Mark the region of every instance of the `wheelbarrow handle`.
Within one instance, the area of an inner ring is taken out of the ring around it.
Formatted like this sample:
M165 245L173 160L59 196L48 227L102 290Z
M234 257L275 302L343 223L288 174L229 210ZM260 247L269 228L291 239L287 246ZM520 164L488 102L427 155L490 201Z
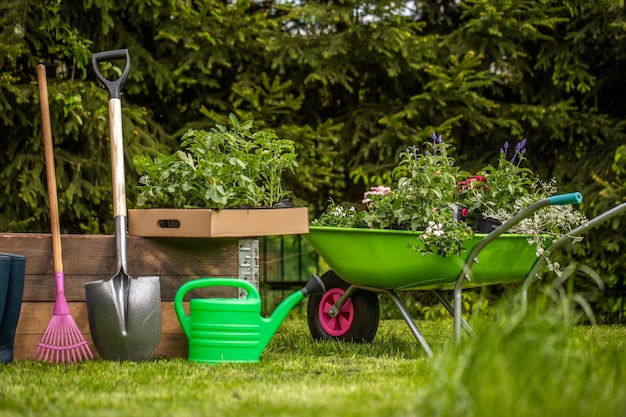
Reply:
M109 98L120 98L120 93L130 71L130 57L128 49L121 49L117 50L113 50L95 53L92 57L92 64L97 77L107 88L109 92ZM125 67L120 77L116 80L109 80L101 73L98 64L101 62L107 62L117 59L125 59Z
M582 203L583 199L581 192L575 192L573 193L564 194L560 195L557 195L550 197L550 205L561 205L578 204Z
M499 236L517 224L522 220L530 216L536 211L550 205L558 205L577 204L581 203L583 199L582 194L577 192L549 197L539 200L530 205L501 225L476 244L471 250L455 284L454 295L454 323L455 341L459 343L461 335L462 303L462 289L465 280L470 278L470 274L473 264L478 262L477 257L482 249Z

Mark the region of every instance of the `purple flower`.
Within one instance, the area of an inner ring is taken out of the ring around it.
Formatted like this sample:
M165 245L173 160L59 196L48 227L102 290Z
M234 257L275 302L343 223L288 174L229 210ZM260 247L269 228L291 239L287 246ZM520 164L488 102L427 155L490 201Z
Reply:
M444 143L443 142L443 139L441 135L437 136L436 132L435 134L434 132L432 136L433 141L433 145L440 144Z
M521 161L526 151L525 146L527 141L526 137L516 145L515 149L515 153L511 159L511 163L512 165L515 161L516 157L519 155L520 157L518 162L518 166Z
M506 157L506 155L508 151L509 145L508 141L506 141L503 146L504 147L500 149L500 154L501 152L502 157Z
M415 145L414 145L410 147L405 148L407 149L405 150L408 157L415 156L418 154L418 147ZM420 157L416 158L419 159L419 158Z

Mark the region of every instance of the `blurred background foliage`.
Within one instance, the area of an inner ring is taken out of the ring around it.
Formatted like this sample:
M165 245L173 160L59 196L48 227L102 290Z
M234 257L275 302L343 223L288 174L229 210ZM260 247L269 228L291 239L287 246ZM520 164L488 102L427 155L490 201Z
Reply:
M138 177L131 163L133 155L172 151L185 130L227 123L228 113L235 113L241 121L255 119L255 129L268 128L295 142L300 169L286 181L296 204L309 206L313 217L324 209L330 199L357 203L369 186L388 183L398 153L410 145L422 145L435 131L452 144L456 160L469 171L495 160L502 143L528 138L528 165L543 178L556 177L562 192L581 191L586 198L582 208L590 218L626 200L626 161L625 14L623 0L487 0L363 1L355 0L281 1L137 0L129 3L106 0L4 0L0 6L0 232L45 232L49 230L36 65L47 64L62 229L67 233L111 233L112 219L108 138L107 94L95 77L89 60L94 52L128 47L133 65L122 95L129 205L133 205ZM623 305L626 236L622 232L626 219L616 218L589 233L571 257L599 271L608 287L595 303L602 321L624 321Z

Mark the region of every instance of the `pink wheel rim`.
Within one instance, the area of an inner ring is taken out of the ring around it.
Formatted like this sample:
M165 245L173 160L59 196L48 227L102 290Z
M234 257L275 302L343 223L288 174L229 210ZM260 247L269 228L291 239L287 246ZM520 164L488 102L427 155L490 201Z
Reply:
M333 288L325 292L319 305L318 315L323 329L331 336L336 337L346 334L352 325L354 317L354 310L353 305L350 299L345 302L337 316L333 318L329 316L327 312L344 293L344 291L338 288Z

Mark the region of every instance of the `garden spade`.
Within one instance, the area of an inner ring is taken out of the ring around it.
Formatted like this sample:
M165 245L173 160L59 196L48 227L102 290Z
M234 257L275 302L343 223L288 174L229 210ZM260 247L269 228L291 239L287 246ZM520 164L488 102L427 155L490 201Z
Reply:
M117 260L117 273L109 279L85 283L87 309L92 339L98 352L103 359L138 361L150 359L158 346L161 332L161 303L159 276L131 277L127 272L127 223L122 125L120 91L130 71L130 57L127 49L95 53L92 60L97 77L107 87L109 94L109 114L115 236ZM113 81L106 79L99 70L99 62L125 59L125 67L120 77Z

